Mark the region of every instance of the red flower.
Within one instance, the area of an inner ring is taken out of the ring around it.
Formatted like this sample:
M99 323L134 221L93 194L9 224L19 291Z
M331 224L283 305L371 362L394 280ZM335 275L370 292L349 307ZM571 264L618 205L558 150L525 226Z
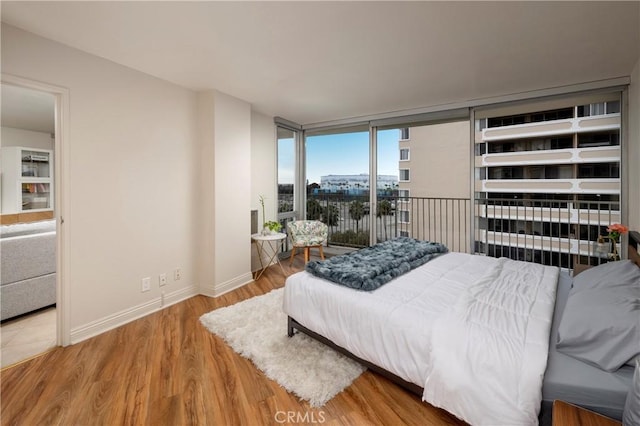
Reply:
M628 227L625 226L621 224L611 224L607 229L608 234L609 232L609 238L613 240L613 241L617 241L620 235L628 232Z
M625 226L621 224L611 224L607 229L608 232L616 232L622 234L628 232L628 228Z

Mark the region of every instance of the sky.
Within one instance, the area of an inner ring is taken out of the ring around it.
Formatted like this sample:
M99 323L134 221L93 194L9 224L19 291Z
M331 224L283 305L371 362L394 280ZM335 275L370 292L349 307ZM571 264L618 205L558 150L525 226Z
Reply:
M313 136L306 138L306 163L308 183L320 183L321 177L329 174L344 175L368 173L369 165L369 139L368 132L356 132L331 135ZM377 141L378 145L378 175L398 175L398 166L399 156L398 147L399 133L398 129L378 131ZM293 183L293 173L295 161L295 155L293 139L280 139L278 153L279 170L278 183Z

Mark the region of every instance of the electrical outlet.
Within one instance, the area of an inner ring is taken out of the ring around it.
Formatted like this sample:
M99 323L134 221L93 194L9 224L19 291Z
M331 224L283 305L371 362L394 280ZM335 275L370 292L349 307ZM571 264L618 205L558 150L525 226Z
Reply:
M142 292L146 292L150 290L151 288L151 284L150 277L146 277L142 279L141 284L141 290Z
M167 283L167 278L166 273L164 273L159 275L159 285L161 286L165 286Z
M180 269L179 267L174 270L174 281L177 281L181 279L181 267Z

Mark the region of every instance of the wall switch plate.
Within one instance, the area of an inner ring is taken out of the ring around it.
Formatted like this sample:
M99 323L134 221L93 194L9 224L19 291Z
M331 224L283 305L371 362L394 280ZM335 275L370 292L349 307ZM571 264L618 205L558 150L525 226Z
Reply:
M150 290L151 288L151 284L150 277L146 277L142 279L141 286L141 290L142 292L146 292Z
M177 281L181 279L181 268L176 268L174 271L174 281Z
M159 275L159 285L161 286L165 286L167 283L167 278L166 273L164 273Z

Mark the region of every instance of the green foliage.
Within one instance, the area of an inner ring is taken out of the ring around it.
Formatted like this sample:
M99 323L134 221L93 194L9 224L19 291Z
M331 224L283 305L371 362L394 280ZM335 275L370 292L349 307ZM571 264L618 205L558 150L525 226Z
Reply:
M349 212L350 216L356 223L356 233L360 232L359 231L359 222L364 215L364 206L362 202L358 200L354 200L356 201L351 202L349 206Z
M330 204L325 208L323 208L323 222L329 226L337 226L339 222L339 211L336 205Z
M280 223L278 222L273 221L269 221L264 223L263 227L269 228L271 231L276 232L280 231L280 230L282 227Z
M382 219L380 220L382 221L381 225L383 229L384 239L386 242L387 238L387 228L386 224L387 220L386 218L390 215L392 211L392 207L391 203L387 200L382 200L378 202L377 211L377 217Z
M307 220L320 220L322 216L322 207L320 203L317 199L313 198L309 198L307 201Z
M347 230L343 232L336 232L331 234L330 238L330 242L337 245L341 245L359 247L363 247L368 246L369 242L369 236L368 232L361 231L357 232L351 230Z
M292 211L293 209L293 207L291 203L285 203L287 202L280 204L279 209L278 208L279 213L288 212Z
M377 212L377 217L385 216L390 215L392 210L392 206L390 202L387 200L382 200L378 203Z

